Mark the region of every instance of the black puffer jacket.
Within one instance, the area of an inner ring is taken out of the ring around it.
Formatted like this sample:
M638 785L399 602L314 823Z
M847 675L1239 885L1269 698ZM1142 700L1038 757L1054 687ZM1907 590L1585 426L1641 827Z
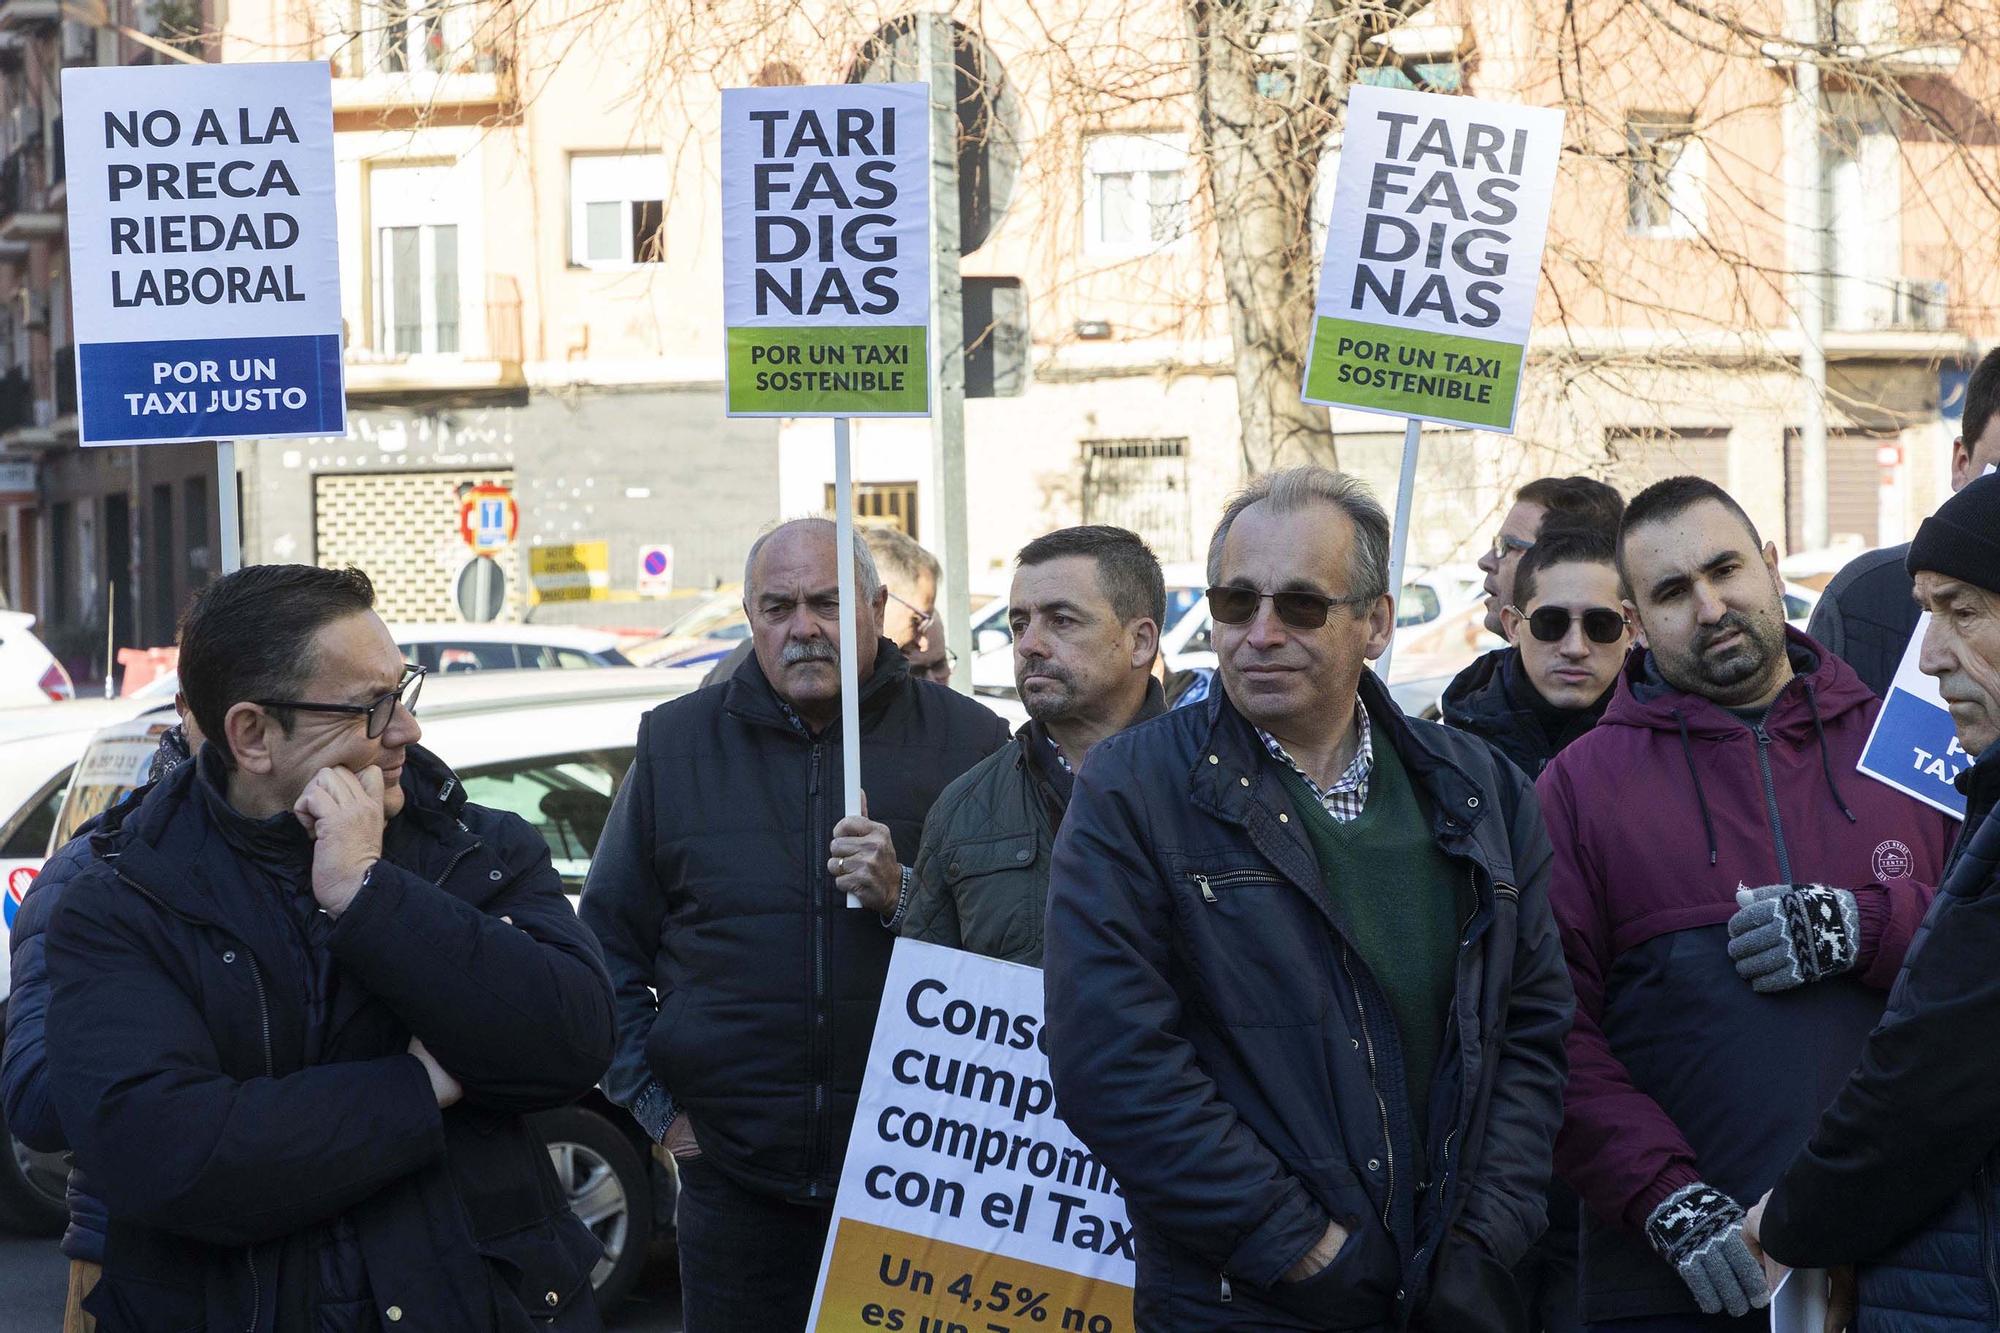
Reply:
M838 1181L894 937L874 912L847 908L826 867L833 828L842 816L842 739L838 722L815 736L789 715L752 657L727 680L659 706L642 720L634 763L595 852L580 912L602 942L618 993L620 1044L606 1090L658 1138L674 1108L687 1111L707 1159L742 1185L772 1196L830 1201ZM887 826L904 864L915 858L924 820L942 789L1008 740L1005 724L990 710L937 684L911 679L903 656L885 639L861 695L861 776L870 818Z
M1904 566L1909 547L1905 544L1863 553L1843 567L1825 589L1814 608L1807 628L1810 636L1848 663L1876 696L1885 698L1922 612L1912 596L1913 579Z
M1550 761L1572 741L1589 731L1601 718L1615 690L1615 684L1590 708L1560 711L1542 700L1525 674L1518 648L1509 647L1485 653L1464 669L1453 681L1441 699L1441 719L1446 725L1484 738L1532 779L1537 778Z
M527 1113L563 1104L589 1089L610 1059L614 1033L610 988L597 948L570 909L542 838L519 818L469 804L450 770L412 746L402 781L409 803L388 828L383 861L324 941L337 972L325 1020L315 1026L292 923L226 840L201 789L217 763L187 763L162 780L65 889L47 933L49 1074L63 1128L111 1214L102 1280L85 1305L107 1333L182 1333L191 1328L339 1333L394 1325L458 1333L596 1328L589 1276L600 1248L571 1213ZM464 1085L464 1100L440 1113L422 1064L406 1050L414 1033ZM365 1299L337 1307L321 1300L328 1272L365 1273Z

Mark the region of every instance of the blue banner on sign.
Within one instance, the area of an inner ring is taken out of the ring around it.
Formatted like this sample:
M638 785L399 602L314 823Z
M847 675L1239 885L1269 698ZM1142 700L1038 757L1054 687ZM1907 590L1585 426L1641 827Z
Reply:
M80 347L82 438L91 444L189 439L238 439L291 434L343 435L346 429L339 336L318 335L177 341L86 344Z
M1963 820L1967 802L1952 782L1973 763L1973 757L1959 745L1950 712L1899 687L1891 689L1859 765L1859 769Z

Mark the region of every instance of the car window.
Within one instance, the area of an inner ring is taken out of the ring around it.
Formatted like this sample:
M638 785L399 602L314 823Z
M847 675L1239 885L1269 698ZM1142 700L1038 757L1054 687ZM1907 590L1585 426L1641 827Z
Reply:
M434 660L421 663L440 673L480 670L510 670L522 665L513 644L482 642L445 642L430 646L435 655Z
M1168 587L1166 591L1166 614L1164 623L1159 627L1164 630L1179 623L1183 616L1203 598L1204 590L1190 587Z
M33 800L0 846L0 858L16 859L45 857L52 849L51 836L55 829L58 815L67 793L73 766L60 774Z
M152 723L142 732L101 736L91 741L73 772L73 777L61 805L50 848L69 842L86 822L109 809L146 782L161 738L174 722L168 719Z
M549 845L551 858L567 892L579 894L617 791L635 754L633 747L543 757L467 770L459 774L470 802L517 815L535 827Z
M558 670L593 669L604 664L600 659L582 651L545 645L519 644L520 664L523 668Z
M1808 618L1813 608L1807 600L1794 594L1786 593L1783 597L1786 619L1792 621L1802 621Z
M1427 624L1438 618L1441 613L1441 603L1435 588L1428 584L1405 584L1402 590L1402 598L1398 601L1396 623L1398 627Z

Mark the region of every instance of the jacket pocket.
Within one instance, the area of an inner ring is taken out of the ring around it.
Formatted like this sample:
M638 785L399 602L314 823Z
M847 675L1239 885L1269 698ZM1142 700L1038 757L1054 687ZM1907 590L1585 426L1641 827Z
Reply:
M1522 1296L1512 1272L1475 1240L1463 1232L1453 1232L1443 1246L1433 1274L1431 1292L1418 1325L1429 1333L1525 1333L1529 1323Z
M1332 1262L1321 1272L1299 1283L1279 1282L1268 1288L1252 1288L1261 1298L1318 1329L1373 1329L1393 1322L1397 1260L1388 1234L1371 1219L1351 1234Z
M1327 929L1293 884L1265 866L1231 866L1192 861L1175 864L1173 900L1189 964L1203 982L1195 1001L1223 1025L1241 1027L1305 1026L1320 1021L1330 1002L1326 951Z
M478 1240L477 1246L495 1280L498 1300L514 1302L529 1318L547 1321L566 1314L574 1304L590 1301L590 1279L593 1268L603 1257L602 1247L578 1220L568 1213L519 1230Z
M204 1295L200 1289L117 1275L107 1270L80 1304L96 1321L101 1333L199 1333L206 1325Z
M1037 839L1033 831L950 846L943 859L943 875L956 900L963 947L988 956L1017 956L1025 952L1039 952L1040 926L1046 891L1046 879L1034 873L1037 861Z

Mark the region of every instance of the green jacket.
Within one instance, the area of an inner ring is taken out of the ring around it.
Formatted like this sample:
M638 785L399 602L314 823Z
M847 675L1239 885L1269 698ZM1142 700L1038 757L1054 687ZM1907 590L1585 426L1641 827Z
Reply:
M1025 726L1012 740L959 777L941 793L926 818L901 933L905 937L1038 967L1043 954L1043 918L1054 834L1048 807L1062 803L1026 752L1031 734Z

